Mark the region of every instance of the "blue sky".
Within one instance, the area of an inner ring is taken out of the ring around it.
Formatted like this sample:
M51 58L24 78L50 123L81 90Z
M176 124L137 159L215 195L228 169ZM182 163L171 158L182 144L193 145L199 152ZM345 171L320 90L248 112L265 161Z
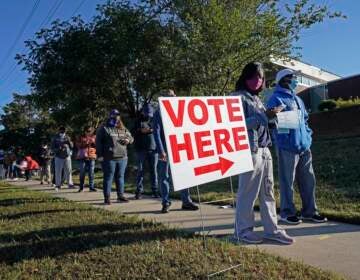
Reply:
M52 20L59 18L63 20L69 19L74 13L81 14L85 20L89 20L96 13L95 9L97 4L106 2L106 0L10 0L0 1L0 9L1 13L0 22L0 107L11 101L12 92L26 93L28 89L26 83L27 73L21 70L21 66L16 66L14 58L16 53L20 53L24 51L24 40L32 38L41 25L49 27L48 16L52 15ZM348 20L342 20L338 19L327 21L303 32L302 37L297 44L303 48L301 52L303 61L343 76L347 76L360 73L360 1L356 0L329 0L323 1L317 0L318 3L329 3L332 9L341 11L348 16ZM24 24L34 5L38 1L38 6L26 27ZM25 27L23 34L19 33L22 27ZM14 45L16 38L20 35L18 42Z

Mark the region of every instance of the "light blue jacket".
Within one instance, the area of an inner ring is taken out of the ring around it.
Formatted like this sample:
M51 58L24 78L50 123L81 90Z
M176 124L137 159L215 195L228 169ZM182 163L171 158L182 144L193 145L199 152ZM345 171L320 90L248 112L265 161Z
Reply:
M282 105L286 106L282 111L300 110L300 115L299 120L300 124L299 128L295 129L290 129L284 133L279 133L279 131L275 129L276 144L277 148L281 149L295 153L301 153L305 151L310 149L312 142L312 131L308 125L308 114L305 108L303 101L297 96L291 90L283 88L277 85L274 91L267 104L267 108L273 108Z

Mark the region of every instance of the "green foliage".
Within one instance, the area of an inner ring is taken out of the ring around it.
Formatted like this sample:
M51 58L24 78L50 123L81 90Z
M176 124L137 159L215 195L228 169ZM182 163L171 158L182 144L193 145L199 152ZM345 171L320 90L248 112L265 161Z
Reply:
M219 271L241 263L241 266L221 274L218 279L286 279L343 279L341 276L276 256L269 255L256 249L252 249L211 238L207 238L207 254L204 254L202 238L198 237L154 223L88 206L49 196L40 192L31 192L18 187L14 187L0 183L0 271L1 279L92 279L206 279L209 273Z
M318 106L319 111L329 111L335 109L337 106L336 101L332 100L323 100Z

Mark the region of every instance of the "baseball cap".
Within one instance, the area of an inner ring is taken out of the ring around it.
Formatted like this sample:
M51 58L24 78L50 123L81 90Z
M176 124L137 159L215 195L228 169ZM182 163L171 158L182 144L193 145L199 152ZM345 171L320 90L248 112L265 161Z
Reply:
M288 75L296 75L300 72L299 71L295 71L290 69L284 69L277 72L275 82L278 83L279 83L280 80L284 77Z

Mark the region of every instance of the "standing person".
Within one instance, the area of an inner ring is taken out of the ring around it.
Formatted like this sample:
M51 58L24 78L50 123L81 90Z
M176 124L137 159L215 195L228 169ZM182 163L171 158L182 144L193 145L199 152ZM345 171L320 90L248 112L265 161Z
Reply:
M290 224L298 224L305 220L320 223L326 222L328 219L318 214L315 198L315 186L316 182L312 162L312 156L310 148L312 143L312 131L308 125L308 115L303 102L296 94L297 80L294 71L287 69L283 69L276 74L276 86L273 94L270 98L267 105L270 108L278 106L283 106L285 111L296 111L296 116L297 128L283 128L279 127L275 132L277 147L279 171L280 195L280 221ZM293 199L293 184L296 177L302 202L301 216L298 218Z
M276 205L274 195L273 169L272 158L269 148L271 145L271 139L269 131L269 121L275 118L276 114L282 108L275 108L270 110L266 110L258 95L263 90L265 81L264 72L260 63L252 62L245 66L236 84L236 90L232 95L241 97L242 101L246 124L253 162L254 170L239 175L239 182L236 205L235 230L235 238L239 239L245 242L255 244L263 242L263 238L254 232L254 207L256 199L259 198L261 219L264 227L264 238L277 241L284 244L292 244L294 241L285 231L278 226L277 221Z
M138 170L137 173L135 198L140 199L144 189L143 182L144 184L145 163L149 164L148 165L151 180L152 198L159 198L158 189L157 167L158 159L158 154L156 150L156 146L154 138L152 126L153 110L152 106L149 104L145 104L143 107L139 117L135 124L134 131L134 142L137 158L137 166Z
M82 135L78 138L76 142L77 152L77 158L80 163L80 185L79 192L83 191L86 172L88 172L89 180L89 190L92 192L96 192L94 185L94 174L96 155L96 137L94 134L94 129L90 126L86 126Z
M43 142L39 150L38 159L39 157L40 173L40 184L44 184L44 178L48 184L52 183L51 182L51 165L52 155L50 147L48 146L46 142Z
M131 134L124 125L122 121L118 110L115 109L111 111L109 118L104 125L99 128L96 135L96 149L99 160L102 160L103 180L104 204L111 204L110 199L112 183L115 178L115 185L116 183L117 199L118 202L129 202L127 198L124 195L124 186L125 182L124 180L126 168L128 160L127 153L127 145L133 143L133 138Z
M58 133L53 139L52 143L51 148L55 155L55 161L54 159L55 167L55 188L57 192L60 189L62 184L62 175L63 169L65 172L65 180L67 181L69 188L74 188L72 177L72 164L71 159L73 144L69 136L66 135L66 128L62 126L58 129Z
M153 126L153 131L157 150L159 154L159 160L158 164L159 170L159 177L161 193L162 201L162 213L168 213L171 203L169 194L170 194L171 177L170 174L170 166L167 155L168 154L166 146L164 131L163 126L161 119L160 108L155 112ZM184 189L179 192L181 193L182 207L183 210L199 210L198 206L193 203L191 199L189 189ZM166 97L175 97L176 95L173 90L170 89L163 92L162 95Z

